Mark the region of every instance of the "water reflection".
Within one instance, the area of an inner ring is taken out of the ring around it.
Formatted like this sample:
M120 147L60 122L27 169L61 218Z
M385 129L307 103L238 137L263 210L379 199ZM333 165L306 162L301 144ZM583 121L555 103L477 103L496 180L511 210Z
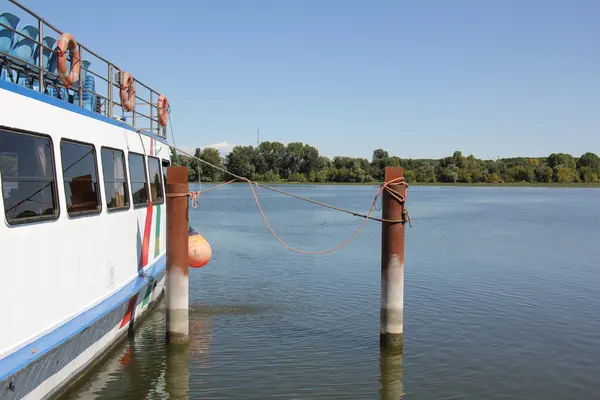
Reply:
M402 379L403 373L403 357L401 353L395 352L387 352L382 350L380 353L380 400L395 400L400 399L404 396Z
M167 345L166 358L166 391L169 395L169 399L189 399L189 358L190 348L189 344L171 343Z
M63 398L68 399L97 399L101 400L130 399L190 399L189 391L190 363L196 368L207 368L209 364L209 356L211 341L211 315L190 313L190 339L188 344L166 344L165 304L163 299L149 318L139 327L134 336L130 336L102 362L68 392ZM194 382L195 385L202 382Z
M412 354L406 375L401 369L404 361L400 355L381 354L377 344L380 294L380 224L368 224L350 247L324 257L301 257L280 247L265 226L245 185L233 186L205 197L201 206L190 211L190 220L211 242L214 256L209 266L190 273L190 302L194 304L190 310L189 398L305 399L442 398L480 399L529 398L594 399L600 391L600 348L598 344L600 296L595 295L600 284L600 271L596 266L600 260L598 190L495 188L412 188L412 214L419 222L407 237L407 279L411 283L405 299L405 317L412 320L404 341ZM119 347L70 399L140 400L168 398L164 314L162 305L136 334L136 339ZM293 245L309 250L337 246L358 223L351 217L299 202L292 206L285 199L263 192L260 199L275 230ZM335 194L336 206L359 210L372 204L372 187L293 187L285 189L317 200ZM576 204L564 218L555 214L560 204ZM562 248L577 249L576 256ZM403 388L404 375L410 388Z

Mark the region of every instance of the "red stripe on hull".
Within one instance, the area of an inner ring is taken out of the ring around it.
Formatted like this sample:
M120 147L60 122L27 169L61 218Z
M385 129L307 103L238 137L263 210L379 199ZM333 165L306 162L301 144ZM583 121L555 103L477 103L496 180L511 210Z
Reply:
M142 245L141 257L140 262L140 269L144 268L148 263L149 247L152 222L153 206L151 201L148 206L146 215L144 233Z
M126 313L123 318L121 322L120 327L121 328L128 324L131 321L133 314L138 294L134 295L129 301L128 308Z

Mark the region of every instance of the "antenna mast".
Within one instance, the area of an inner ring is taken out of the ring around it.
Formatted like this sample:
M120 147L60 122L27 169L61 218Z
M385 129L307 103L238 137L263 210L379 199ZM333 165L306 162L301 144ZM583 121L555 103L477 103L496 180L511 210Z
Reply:
M257 147L259 146L260 142L260 133L258 125L257 127Z

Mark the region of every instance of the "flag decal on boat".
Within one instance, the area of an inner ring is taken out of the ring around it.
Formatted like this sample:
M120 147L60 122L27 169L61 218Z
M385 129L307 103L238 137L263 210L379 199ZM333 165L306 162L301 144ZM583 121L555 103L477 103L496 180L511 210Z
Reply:
M151 229L152 223L153 205L151 201L147 208L146 216L145 221L144 233L141 252L140 265L139 269L143 269L148 263L149 250Z
M153 287L153 280L151 279L148 283L146 292L142 304L142 308L146 306L148 304Z
M139 294L135 294L129 301L127 311L124 316L122 320L119 328L122 328L132 320L136 302L138 295Z
M156 226L155 235L154 252L154 256L155 258L159 256L160 252L160 235L161 213L161 205L157 205L156 208Z

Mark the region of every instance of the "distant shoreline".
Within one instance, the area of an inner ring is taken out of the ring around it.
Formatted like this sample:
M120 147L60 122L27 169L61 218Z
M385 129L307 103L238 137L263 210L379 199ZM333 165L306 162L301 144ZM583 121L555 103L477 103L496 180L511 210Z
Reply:
M441 182L431 183L415 182L408 185L413 186L444 187L527 187L554 188L600 188L600 182L588 183L534 183L530 182L510 183L488 183L484 182L470 183L445 183ZM292 182L280 181L276 182L258 181L258 183L266 185L313 186L378 186L380 182L366 182L362 183L350 182ZM202 184L207 184L216 185L225 183L223 180L216 182L202 182ZM233 182L237 185L242 184L246 185L248 183L242 182ZM198 184L197 181L190 182L190 184Z

